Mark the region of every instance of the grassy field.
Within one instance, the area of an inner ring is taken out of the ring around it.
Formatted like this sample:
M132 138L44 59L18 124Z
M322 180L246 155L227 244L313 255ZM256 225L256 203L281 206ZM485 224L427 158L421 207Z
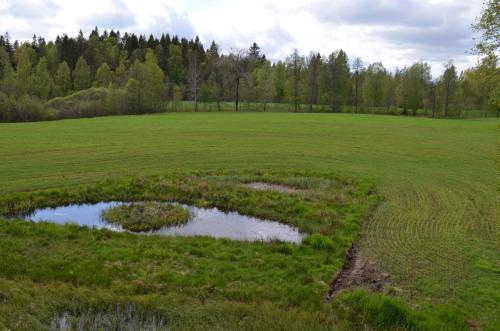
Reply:
M492 330L499 324L500 270L498 191L498 171L495 163L499 152L498 120L444 120L347 114L233 113L177 113L145 116L112 117L39 123L0 124L0 197L23 197L26 192L50 189L76 189L77 185L97 183L105 179L122 180L136 176L203 171L249 173L282 172L314 177L330 174L375 183L377 193L385 199L364 223L360 235L361 253L378 262L403 290L399 295L417 311L443 303L455 307L469 324ZM83 286L73 291L74 278L59 279L56 272L44 280L42 275L30 273L32 261L19 253L14 257L26 267L2 272L0 291L15 287L15 281L26 290L19 293L17 304L22 306L30 295L37 294L33 304L43 305L42 296L51 297L55 295L46 282L55 282L57 291L67 302L71 292L80 301L90 300L93 282L81 279ZM272 325L272 311L281 311L284 321L292 315L297 321L296 327L313 324L318 328L334 322L323 304L315 305L321 295L306 296L305 304L292 305L283 312L281 304L268 307L253 299L246 302L237 296L233 304L223 292L224 301L209 303L198 310L190 310L192 316L208 316L203 311L263 312L258 307L269 308L262 315L262 327ZM51 240L51 235L78 239L73 255L83 252L98 259L101 246L90 241L92 234L69 227L2 223L2 242L27 253ZM216 246L210 251L244 250L243 269L253 261L245 254L268 248L253 244L239 244L207 240L206 246ZM300 250L306 260L312 259L311 265L331 265L321 270L319 280L323 281L340 266L338 259L327 264L325 252L315 255L306 247ZM176 240L151 239L147 247L156 253L160 247L186 245L186 250L195 249L202 241L179 239L179 245L175 245ZM127 255L129 237L114 235L112 239L122 248L115 256ZM192 306L189 295L178 297L166 289L166 295L181 307ZM269 293L271 302L292 302L281 298L284 288L280 287ZM100 294L105 301L116 294L111 286ZM56 249L47 256L72 259L71 251L61 257ZM309 282L298 277L296 283L298 292ZM264 264L254 271L257 278L266 273ZM185 291L208 284L186 283ZM195 267L175 256L174 261L189 264L179 269ZM258 298L258 282L249 297ZM231 320L229 325L246 325L240 320ZM225 327L216 313L214 324ZM112 276L99 280L99 284L113 281ZM124 274L117 284L132 280ZM170 308L169 315L183 314ZM314 289L326 289L323 283ZM278 263L270 256L269 264ZM3 294L0 299L8 297L14 294ZM293 279L288 273L282 278ZM168 278L164 282L178 283ZM348 238L355 238L350 231ZM336 252L343 252L345 245Z
M198 112L235 112L235 102L221 102L219 105L214 102L200 102L198 105ZM462 111L449 114L449 118L467 118L472 119L476 118L495 117L497 116L496 112L490 110L486 111L477 109L463 109ZM357 113L364 114L389 115L404 115L404 108L392 107L388 109L385 107L372 107L360 106ZM194 112L194 101L182 101L180 102L167 102L164 106L162 111L169 112ZM271 112L295 112L294 104L284 103L268 103L266 107L266 111ZM264 112L264 103L240 102L240 111L245 112ZM408 110L407 116L433 117L432 109L418 109L416 115L412 110ZM312 107L312 112L327 113L331 113L331 105L314 104ZM344 113L356 113L355 106L343 106L341 112ZM310 112L311 107L307 104L300 104L297 111L300 112ZM437 118L444 118L444 113L439 109L433 116Z

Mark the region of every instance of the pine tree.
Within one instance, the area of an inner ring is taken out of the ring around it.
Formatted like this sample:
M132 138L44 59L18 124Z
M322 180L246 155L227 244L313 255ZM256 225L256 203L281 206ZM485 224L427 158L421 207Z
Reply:
M164 74L167 74L168 64L168 58L166 57L164 49L161 44L158 44L154 49L155 55L158 61L158 64L162 70Z
M265 55L261 54L261 49L259 45L255 42L254 42L249 49L248 53L248 57L250 61L258 64L262 64L266 62L266 58Z

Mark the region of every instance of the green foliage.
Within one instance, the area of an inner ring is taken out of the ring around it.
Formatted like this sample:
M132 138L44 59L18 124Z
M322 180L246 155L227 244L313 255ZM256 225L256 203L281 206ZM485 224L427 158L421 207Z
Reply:
M74 91L78 91L88 89L91 85L91 73L90 68L84 58L80 57L77 62L74 70L72 74Z
M58 69L59 64L61 63L58 48L53 42L49 42L46 47L45 50L47 62L47 66L50 73L52 77L55 77Z
M372 63L365 71L361 59L357 58L351 71L347 54L342 50L334 51L328 56L313 51L309 57L304 57L296 49L285 61L269 62L255 42L248 50L243 49L222 55L214 41L206 51L199 41L167 36L147 38L127 33L120 36L114 32L101 33L94 29L87 39L81 32L75 39L66 35L47 43L42 38L14 47L7 39L0 50L0 91L16 98L26 94L45 102L52 97L60 97L92 87L113 88L107 114L128 114L164 111L169 109L191 111L189 104L194 110L225 111L230 102L234 102L233 110L260 111L356 112L409 115L409 108L413 115L439 117L465 117L490 116L497 111L493 103L498 70L496 52L487 52L487 56L479 65L453 80L452 88L444 88L449 72L445 71L438 80L431 80L429 64L417 62L394 73L388 72L381 63ZM132 97L124 97L133 103L111 101L118 95L128 94L126 86L131 77L139 84ZM481 26L490 29L495 5L491 1L484 15L489 23ZM54 118L53 109L47 108L46 119ZM10 114L1 118L5 120L24 117ZM96 115L105 114L97 110ZM436 87L436 81L442 82Z
M48 100L50 95L51 95L53 83L52 79L48 70L47 63L47 59L43 56L38 63L35 70L34 80L33 83L34 83L33 87L35 90L35 95L37 95L43 100Z
M182 61L182 57L181 48L173 44L170 49L169 57L168 61L169 65L168 75L171 81L175 84L180 84L186 82L187 69L183 68Z
M27 46L23 46L16 50L16 56L17 64L16 69L17 91L17 95L21 95L28 94L32 88L33 80L32 74L33 68L34 50Z
M110 208L102 212L102 217L106 222L114 224L121 225L124 229L135 232L141 232L155 230L168 226L184 224L188 221L190 215L188 210L180 206L167 203L153 202L144 202L140 203L132 203Z
M48 108L57 111L53 115L53 119L77 118L82 117L92 117L107 114L106 99L107 101L108 90L104 88L91 88L63 97L58 97L50 100L47 104Z
M413 110L413 114L416 115L417 110L424 107L424 101L427 94L427 89L430 83L431 79L430 67L427 63L421 62L417 62L411 66L405 71L402 79L406 90L405 94L406 96L406 104L405 104L408 108Z
M9 122L10 121L16 122L21 121L37 121L45 118L45 108L38 98L25 94L19 97L19 98L0 92L0 120Z
M342 106L346 104L349 84L349 78L350 70L346 53L342 49L338 52L330 55L329 61L331 80L331 86L332 90L331 95L331 104L333 112L340 112L342 107Z
M500 110L500 81L498 81L496 86L494 90L492 92L488 100L488 104L494 109L497 111L497 114Z
M441 79L440 84L442 90L443 98L443 102L444 112L445 116L448 116L449 112L450 105L454 103L457 91L458 82L458 78L455 66L451 62L445 65L445 70Z
M3 56L0 52L0 64L2 68L1 74L2 78L0 81L0 90L8 95L13 96L17 95L18 91L18 87L17 74L13 68L7 53L3 51Z
M71 72L69 67L67 63L63 62L59 64L55 78L56 97L57 96L66 96L70 91L72 87Z
M96 78L94 83L95 87L109 87L109 86L113 81L114 80L113 73L107 63L103 63L98 69L96 73Z
M4 47L0 47L0 80L4 77L6 70L9 70L5 68L9 66L12 71L12 67L9 55L5 49Z
M386 86L388 79L388 75L387 71L381 63L374 63L369 66L366 71L365 76L365 81L363 89L363 98L365 105L369 105L377 107L383 107L385 104L386 96L385 94L387 90Z
M127 82L125 89L127 98L127 102L129 110L132 113L139 111L141 106L143 102L142 101L143 96L141 92L141 89L140 84L136 79L132 78L130 78Z
M157 62L156 58L152 52L147 52L146 58L146 62L143 63L136 60L130 69L129 75L130 77L126 88L129 92L132 98L133 104L135 111L141 113L155 111L160 109L163 96L163 74L156 62ZM134 81L130 82L132 78Z
M489 0L485 2L485 6L482 11L481 16L477 22L473 26L473 30L480 33L481 37L475 46L476 51L482 54L491 55L499 52L500 46L500 0Z

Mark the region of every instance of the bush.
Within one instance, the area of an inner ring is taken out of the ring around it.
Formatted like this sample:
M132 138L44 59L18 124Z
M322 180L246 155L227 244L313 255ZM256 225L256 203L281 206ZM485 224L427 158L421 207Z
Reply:
M27 95L24 95L17 99L13 96L9 96L4 93L0 93L0 122L19 122L36 121L41 120L44 112L44 106L38 98Z
M51 109L55 110L57 119L73 118L90 117L106 115L107 113L106 108L107 88L91 88L70 95L65 97L59 97L52 99L47 102L47 106Z

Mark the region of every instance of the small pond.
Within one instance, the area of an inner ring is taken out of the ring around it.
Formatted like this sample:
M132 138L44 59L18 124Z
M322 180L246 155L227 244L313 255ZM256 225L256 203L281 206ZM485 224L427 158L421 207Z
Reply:
M256 241L268 241L276 239L285 242L298 243L302 241L303 234L295 227L276 222L243 215L236 212L224 212L214 208L201 208L193 206L181 205L190 211L191 216L188 223L178 226L166 227L156 231L148 232L142 234L149 234L169 236L208 236L218 238L226 238L235 240ZM107 223L101 219L101 211L124 204L120 202L102 202L94 204L87 204L73 205L55 208L36 209L32 214L23 217L34 222L46 221L60 224L69 223L75 223L83 226L99 228L105 228L115 231L124 231L121 227Z

